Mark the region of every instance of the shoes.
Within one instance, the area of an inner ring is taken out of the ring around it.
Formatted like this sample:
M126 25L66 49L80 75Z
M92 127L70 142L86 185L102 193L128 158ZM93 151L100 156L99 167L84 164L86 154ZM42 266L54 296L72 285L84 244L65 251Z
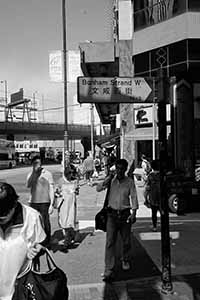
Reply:
M109 273L111 274L101 274L102 278L103 281L106 282L112 282L114 280L114 276L113 273Z
M130 265L129 261L125 260L122 260L122 268L125 272L126 271L130 270Z

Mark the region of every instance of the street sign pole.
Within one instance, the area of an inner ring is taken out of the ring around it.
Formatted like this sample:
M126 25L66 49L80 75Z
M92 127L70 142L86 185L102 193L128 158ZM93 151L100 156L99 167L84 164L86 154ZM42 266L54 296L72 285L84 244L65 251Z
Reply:
M69 162L69 154L67 154L67 153L69 149L68 127L68 113L67 94L67 52L66 39L67 41L66 34L66 0L62 0L62 11L63 39L63 63L64 83L64 155L63 153L64 169Z
M160 179L161 201L161 244L162 266L162 292L166 294L172 293L173 288L171 280L171 262L170 247L169 224L169 217L168 200L166 188L166 177L167 155L167 137L166 114L166 88L163 73L163 69L161 68L159 73L158 80L159 80L158 85L158 95L159 99L158 106L158 117L159 135L160 157Z

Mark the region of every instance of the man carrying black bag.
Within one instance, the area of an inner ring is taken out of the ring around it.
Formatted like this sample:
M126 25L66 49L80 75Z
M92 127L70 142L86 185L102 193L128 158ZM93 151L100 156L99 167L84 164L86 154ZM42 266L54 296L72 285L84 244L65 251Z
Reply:
M106 232L105 263L105 271L103 277L103 281L112 281L114 278L115 254L115 246L117 238L117 234L119 230L122 240L123 246L122 269L125 270L130 270L129 254L131 243L130 244L131 232L131 225L136 222L136 212L138 208L138 203L134 181L130 178L125 175L128 166L128 162L124 159L120 159L115 162L116 171L115 169L116 174L113 178L110 174L105 180L97 186L97 191L99 192L109 187L109 192L107 195L107 217Z

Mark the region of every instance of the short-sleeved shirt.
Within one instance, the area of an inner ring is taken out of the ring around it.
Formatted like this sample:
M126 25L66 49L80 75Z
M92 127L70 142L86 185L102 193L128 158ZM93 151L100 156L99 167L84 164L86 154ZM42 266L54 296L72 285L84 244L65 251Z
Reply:
M53 194L52 190L54 184L52 174L48 171L44 169L43 169L39 177L34 181L30 187L31 189L31 195L30 202L33 203L49 203L51 202L51 198ZM29 173L27 177L27 181L28 181L32 173L33 172Z
M5 231L4 231L0 225L0 256L1 260L0 267L0 300L11 300L14 290L14 284L17 276L20 272L24 271L30 262L27 258L27 252L29 247L36 243L41 243L46 237L41 221L40 215L37 211L32 208L22 204L18 203L10 225Z
M130 178L126 176L121 180L119 181L116 176L112 179L108 198L108 206L109 206L114 209L118 210L122 210L127 208L138 209L139 206L134 181Z

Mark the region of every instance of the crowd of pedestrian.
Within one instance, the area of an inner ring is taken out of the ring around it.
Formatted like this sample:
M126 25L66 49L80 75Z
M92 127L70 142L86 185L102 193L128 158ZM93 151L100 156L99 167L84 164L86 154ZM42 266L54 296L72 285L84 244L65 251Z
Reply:
M42 166L41 160L39 156L35 156L32 160L32 169L27 178L27 186L30 190L29 206L20 203L20 199L13 186L7 183L0 183L0 256L2 262L0 266L0 299L11 300L14 292L15 282L18 275L24 272L32 260L40 254L42 249L51 248L51 226L49 217L55 207L58 211L58 222L63 234L63 245L68 248L75 239L75 233L77 229L77 196L79 192L79 182L80 172L70 163L64 167L62 176L55 185L52 174ZM122 239L122 251L121 266L124 271L131 269L130 255L131 239L131 229L136 220L137 211L139 207L133 173L135 166L135 159L128 170L128 162L124 159L118 159L113 155L104 155L104 179L97 184L96 189L98 192L107 189L107 202L106 209L107 213L106 234L105 257L105 268L103 276L103 281L111 281L115 278L114 269L116 263L115 250L117 237L119 232ZM145 204L151 207L153 231L157 231L157 214L160 208L160 187L159 162L155 161L149 162L143 154L141 157L142 161L141 165L145 184L145 193L144 191ZM102 162L97 154L94 159L88 154L83 163L82 175L85 176L86 183L90 185L94 177L94 171L99 176L102 166Z

